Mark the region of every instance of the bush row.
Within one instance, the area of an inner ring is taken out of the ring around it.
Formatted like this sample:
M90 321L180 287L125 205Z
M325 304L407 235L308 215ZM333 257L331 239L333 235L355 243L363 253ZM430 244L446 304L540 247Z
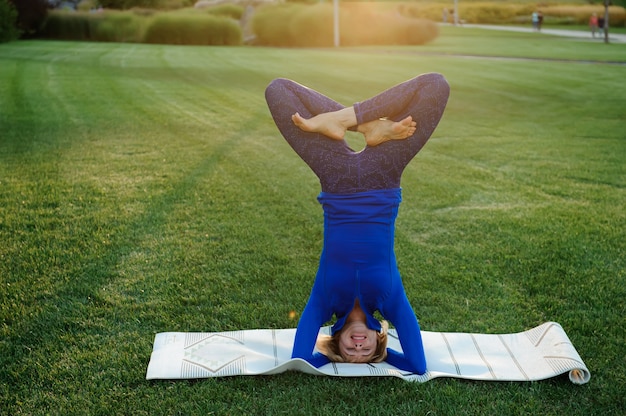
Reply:
M107 10L102 12L69 12L51 11L42 28L42 37L54 39L122 42L209 45L240 45L243 37L240 22L245 9L241 5L232 3L200 9L186 8L164 12L146 9L136 9L124 11ZM343 1L340 6L340 44L344 46L367 45L416 45L428 43L438 36L437 22L442 21L444 8L450 10L448 14L452 22L449 3L415 2L357 2ZM325 47L334 45L333 5L329 2L308 4L292 2L265 5L258 8L253 17L251 27L256 37L255 42L261 45L295 47ZM468 23L505 23L530 24L530 16L536 8L535 4L516 4L489 2L459 2L459 18ZM544 23L577 24L587 24L589 17L592 13L603 14L603 5L546 5L540 9L544 16ZM611 6L610 11L610 27L625 26L626 12L623 7Z
M231 3L224 3L208 7L198 8L187 8L178 10L177 13L190 14L195 14L202 13L209 14L217 16L229 17L233 19L239 20L242 18L244 10L243 6Z
M540 10L547 19L548 24L552 21L563 24L587 24L592 13L596 13L599 17L604 15L604 7L599 4L597 5L584 5L578 6L558 5L545 7L541 7ZM613 27L622 27L626 26L626 9L619 6L609 6L609 25ZM526 21L530 21L529 15Z
M50 12L42 28L42 37L51 39L117 42L204 45L238 45L242 43L242 32L238 21L233 19L231 15L236 13L230 9L228 13L222 13L223 9L214 14L209 12L197 13L172 12L164 13L147 10L116 11L110 10L99 12L76 12L54 11Z
M587 24L592 13L596 12L599 16L604 14L604 8L601 4L593 5L544 5L540 7L533 3L512 4L499 2L459 2L458 6L459 18L467 23L484 24L504 24L508 23L525 24L530 24L532 12L539 10L543 13L545 23L562 24ZM444 9L449 9L448 17L449 22L453 22L452 7L449 3L423 3L401 3L397 8L403 15L428 19L435 21L443 21ZM626 25L626 10L619 6L611 6L609 24L614 27L621 27Z
M252 21L253 30L256 36L256 43L262 45L293 47L325 47L334 45L334 11L331 3L320 3L309 5L298 3L283 3L262 6L256 12ZM400 15L397 11L385 11L375 7L371 7L366 3L348 3L340 4L339 19L339 41L341 46L373 45L413 45L424 44L438 37L438 27L434 22Z

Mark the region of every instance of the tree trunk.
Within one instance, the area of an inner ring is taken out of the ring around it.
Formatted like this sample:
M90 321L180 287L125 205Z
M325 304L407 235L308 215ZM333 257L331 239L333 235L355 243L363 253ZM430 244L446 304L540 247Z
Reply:
M609 36L608 32L609 28L609 8L610 0L604 0L605 11L604 14L604 26L603 30L604 36L604 43L609 43Z

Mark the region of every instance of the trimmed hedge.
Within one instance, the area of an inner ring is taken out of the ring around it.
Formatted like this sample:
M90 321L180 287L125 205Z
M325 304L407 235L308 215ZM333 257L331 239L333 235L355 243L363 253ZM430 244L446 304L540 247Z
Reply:
M292 34L291 23L296 15L303 12L305 6L285 3L277 5L262 7L256 10L252 20L252 27L253 31L256 36L256 43L263 45L284 46L290 47L297 46L297 41Z
M213 15L220 16L229 17L238 20L242 18L244 10L243 6L230 3L221 4L210 7L204 8L199 9L200 10ZM193 9L197 12L198 9Z
M51 11L44 22L41 32L41 36L45 38L65 40L75 40L79 41L94 40L92 35L97 24L96 17L84 12L71 13L60 11Z
M145 18L138 17L132 13L112 13L104 16L99 22L93 33L93 40L97 41L120 42L126 42L137 43L141 41L147 22Z
M334 16L333 6L328 3L319 3L311 5L287 3L262 6L253 16L252 27L257 38L256 43L261 45L295 47L326 47L334 45ZM341 3L339 18L341 46L376 45L413 45L424 44L435 39L439 33L437 25L431 21L403 16L394 11L384 11L365 3Z
M89 41L118 42L141 42L148 20L144 17L133 12L108 11L99 13L81 12L51 11L44 23L41 33L44 38L66 40Z
M242 43L242 32L237 21L229 17L204 13L200 14L173 12L158 12L138 9L131 11L107 11L99 13L55 11L50 12L42 29L43 38L67 40L117 42L204 45L238 45Z
M155 17L147 29L143 41L146 43L188 45L238 45L242 43L242 31L237 21L230 18L226 18L212 15L202 15L190 16L162 14Z

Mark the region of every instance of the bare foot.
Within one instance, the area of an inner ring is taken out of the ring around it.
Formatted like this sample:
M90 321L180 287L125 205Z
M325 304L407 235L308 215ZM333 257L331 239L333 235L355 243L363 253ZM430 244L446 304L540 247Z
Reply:
M357 130L365 135L365 140L368 146L376 146L384 142L391 140L402 140L411 136L416 131L416 122L414 122L411 116L407 116L406 118L400 121L396 122L386 119L380 119L371 121L358 126Z
M302 131L320 133L334 140L343 140L343 139L348 128L356 124L356 117L352 106L338 111L319 114L308 119L303 117L298 113L292 114L292 120Z

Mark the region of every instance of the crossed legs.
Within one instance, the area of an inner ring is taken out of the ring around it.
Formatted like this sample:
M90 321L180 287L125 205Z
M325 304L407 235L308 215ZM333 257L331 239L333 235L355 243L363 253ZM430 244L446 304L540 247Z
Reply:
M290 80L280 78L272 81L266 90L266 99L273 118L282 135L299 156L308 164L320 180L324 192L349 193L380 189L399 188L401 175L405 167L431 136L443 113L449 94L449 87L442 75L433 73L421 75L390 88L367 100L355 103L352 107L346 107L316 91ZM346 130L356 130L364 135L367 146L361 152L354 152L343 139Z

